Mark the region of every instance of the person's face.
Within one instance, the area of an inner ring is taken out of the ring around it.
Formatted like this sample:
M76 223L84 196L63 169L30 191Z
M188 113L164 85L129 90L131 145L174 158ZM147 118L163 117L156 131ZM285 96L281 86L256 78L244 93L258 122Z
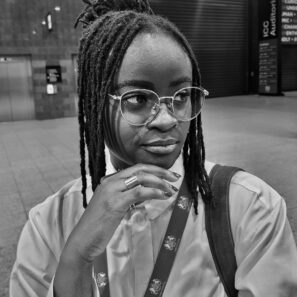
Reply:
M178 157L185 141L188 131L190 122L184 122L178 121L174 115L170 112L166 103L162 102L159 112L155 118L150 122L143 126L134 126L128 123L121 115L119 101L110 99L106 109L104 126L105 140L110 152L112 164L119 170L138 163L148 164L152 164L166 168L170 168ZM189 58L180 45L173 39L163 34L156 34L142 33L136 37L128 49L125 55L117 77L116 90L113 94L120 95L127 91L140 88L152 90L160 96L171 96L178 90L192 85L192 66Z

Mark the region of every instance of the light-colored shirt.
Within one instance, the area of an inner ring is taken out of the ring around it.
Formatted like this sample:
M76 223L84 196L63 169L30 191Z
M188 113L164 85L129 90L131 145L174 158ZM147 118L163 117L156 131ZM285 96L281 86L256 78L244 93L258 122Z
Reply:
M235 278L235 286L239 291L239 297L290 297L297 296L297 250L287 218L285 202L280 195L260 179L246 172L238 172L232 179L230 187L230 208L231 228L235 245L235 253L238 266ZM16 259L11 276L10 287L10 297L53 297L53 280L62 250L69 235L83 213L81 189L81 179L69 183L58 192L33 208L29 214L29 219L22 232L18 246ZM108 245L107 252L111 297L143 297L171 215L175 196L166 201L154 200L139 204L135 210L128 211L118 227ZM225 297L226 295L213 261L205 228L205 220L204 203L199 196L198 215L191 210L177 254L163 296L168 297ZM170 169L184 175L181 157ZM95 279L93 274L93 295L99 296ZM87 191L88 201L93 196L90 186ZM107 174L114 172L112 165L108 164ZM206 168L208 172L214 164L206 162ZM183 178L173 184L178 188Z

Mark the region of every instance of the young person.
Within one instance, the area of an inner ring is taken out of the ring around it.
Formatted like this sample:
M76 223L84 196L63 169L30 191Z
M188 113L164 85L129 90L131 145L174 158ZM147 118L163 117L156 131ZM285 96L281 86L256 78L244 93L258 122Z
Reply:
M195 57L186 39L174 25L164 18L153 14L147 1L99 0L88 4L79 19L85 27L79 50L79 111L81 166L82 177L66 185L60 191L32 209L19 241L16 261L11 275L10 292L11 297L31 296L46 297L89 296L138 297L147 296L220 297L227 296L213 260L205 228L205 205L213 203L208 175L214 164L205 161L205 155L200 114L206 92L201 86L199 71ZM234 285L241 297L288 297L297 295L297 252L292 233L286 218L286 209L284 201L272 188L256 177L242 171L235 173L229 188L230 220L237 266ZM184 224L181 239L165 234L174 208L187 209L194 202L184 223L178 218L173 223L176 228ZM167 267L169 260L157 261L158 255L163 250L167 253L176 253L168 278L165 282L151 276L154 266ZM87 148L90 177L86 175L85 144ZM187 189L185 195L180 195L181 187L184 178Z

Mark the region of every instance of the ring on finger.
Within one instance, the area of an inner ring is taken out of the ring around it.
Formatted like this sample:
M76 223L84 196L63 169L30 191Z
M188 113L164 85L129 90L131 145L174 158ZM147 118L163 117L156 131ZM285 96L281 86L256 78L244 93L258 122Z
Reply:
M131 211L135 209L136 207L136 205L134 203L129 206L129 211Z
M126 187L128 190L140 184L138 179L137 176L132 176L124 180L124 184L125 182Z

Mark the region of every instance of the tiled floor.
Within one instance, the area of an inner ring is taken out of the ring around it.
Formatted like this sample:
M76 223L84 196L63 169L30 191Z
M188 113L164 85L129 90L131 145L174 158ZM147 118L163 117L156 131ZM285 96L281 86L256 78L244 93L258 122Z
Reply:
M5 123L0 123L0 197L1 201L0 214L0 297L8 296L8 282L9 272L14 261L15 251L17 240L22 227L26 221L28 212L31 207L58 189L68 181L79 176L79 170L78 139L76 119L71 118L48 121L36 121Z
M287 93L284 97L241 96L211 99L206 102L203 117L207 159L217 162L239 166L261 177L271 184L284 196L287 203L289 220L297 240L297 187L296 183L297 167L297 93ZM9 273L14 260L16 245L21 229L27 218L28 210L70 180L79 176L78 131L76 118L67 118L54 120L5 123L0 123L0 270L0 297L8 296L8 285Z

